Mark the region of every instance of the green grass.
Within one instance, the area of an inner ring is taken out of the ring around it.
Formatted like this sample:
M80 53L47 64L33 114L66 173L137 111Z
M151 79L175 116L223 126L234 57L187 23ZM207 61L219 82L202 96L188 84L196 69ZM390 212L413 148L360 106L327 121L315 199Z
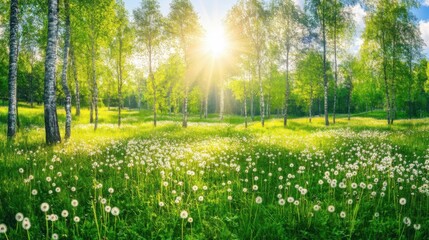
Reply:
M385 120L362 115L353 116L350 122L341 115L336 124L325 128L323 118L314 118L311 124L304 118L290 119L287 128L283 128L282 119L268 119L264 128L255 120L246 130L241 116L227 116L221 122L215 114L204 120L191 115L188 129L181 128L181 115L160 115L158 127L153 127L150 112L124 111L122 128L117 127L115 110L100 109L100 124L97 132L89 122L89 112L85 109L79 118L73 118L72 138L67 142L51 147L44 145L43 108L31 109L23 105L20 110L21 129L13 143L6 140L6 107L0 107L0 222L8 227L6 234L0 234L0 239L50 239L54 233L61 239L373 239L377 238L396 239L429 239L429 119L399 120L391 127L385 125ZM31 227L28 231L14 218L18 212L29 218ZM118 217L105 210L106 206L119 208ZM60 108L59 113L61 132L63 133L64 111ZM40 209L41 203L48 203L50 207L46 214ZM75 199L79 204L75 208L70 203ZM180 218L183 211L188 213L188 218ZM68 211L68 217L60 216L64 210ZM404 205L399 204L402 197L407 201ZM330 206L335 208L334 212L327 211ZM55 217L46 221L47 215ZM74 221L74 217L79 217L79 222Z

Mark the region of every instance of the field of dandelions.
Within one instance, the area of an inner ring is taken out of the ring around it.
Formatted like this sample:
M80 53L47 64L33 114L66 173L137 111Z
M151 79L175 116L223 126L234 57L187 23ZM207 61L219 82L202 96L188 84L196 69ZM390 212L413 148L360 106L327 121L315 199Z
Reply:
M115 124L114 112L102 112L106 115L96 133L86 121L86 116L76 119L71 140L53 147L44 146L42 110L23 110L23 127L14 143L6 142L5 108L0 108L0 239L315 239L429 239L429 120L399 120L389 129L384 121L371 118L339 119L337 124L326 128L317 117L310 125L305 118L291 120L287 129L283 129L281 119L269 120L265 129L256 121L245 130L240 117L231 117L219 123L214 115L208 122L197 122L197 116L187 129L182 129L176 119L162 120L156 129L151 126L149 114L126 112L124 124L119 130Z

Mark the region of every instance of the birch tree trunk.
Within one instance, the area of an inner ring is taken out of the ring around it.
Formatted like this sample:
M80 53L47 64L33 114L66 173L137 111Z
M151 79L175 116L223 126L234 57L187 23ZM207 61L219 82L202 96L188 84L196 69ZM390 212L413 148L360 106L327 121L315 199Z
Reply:
M93 94L92 98L94 115L95 115L94 124L94 130L97 130L98 124L98 88L96 78L96 74L95 57L96 59L95 52L95 39L92 39L91 59L92 59L92 80Z
M287 125L288 115L289 97L290 90L289 71L289 51L290 53L289 43L287 43L286 52L286 86L285 93L284 112L284 127L288 126Z
M337 94L338 76L337 55L337 32L336 34L337 28L336 15L334 14L334 56L334 92L333 111L333 124L337 123L336 122L336 112L337 98Z
M324 79L324 107L325 125L328 126L329 126L328 110L328 81L327 72L326 45L326 37L325 14L325 6L323 6L322 26L323 41L323 59Z
M311 124L312 120L312 115L313 99L313 87L311 84L310 89L310 95L309 110L309 121ZM320 101L318 102L320 103ZM320 104L318 105L320 106Z
M244 81L244 113L245 125L246 130L248 126L247 107L247 96L246 81Z
M11 0L10 5L10 34L9 47L10 51L9 58L9 71L8 80L9 94L8 117L8 126L7 135L9 139L15 137L17 129L17 85L18 53L18 29L19 21L18 17L19 11L18 4L18 0Z
M224 98L224 84L223 80L222 80L220 92L220 114L219 116L220 120L223 120L224 116L224 105L225 107Z
M123 104L122 93L122 87L123 83L122 78L122 49L123 45L121 36L119 36L119 49L118 64L117 68L118 72L118 127L122 126L121 125L121 112Z
M71 123L72 119L71 112L71 95L67 82L68 59L69 54L70 38L70 17L69 0L64 0L65 12L66 15L65 24L64 54L63 59L63 67L61 77L61 81L63 90L66 98L65 109L66 114L65 133L65 138L66 140L70 138L71 134Z
M250 91L251 97L250 102L251 100L250 104L251 118L252 121L254 121L254 98L253 83L253 77L251 78Z
M76 61L74 53L74 48L71 42L70 44L70 53L71 63L75 85L75 96L76 112L76 116L80 116L80 90L77 71Z
M44 91L44 114L45 122L46 144L54 144L60 142L61 140L58 123L56 107L56 56L57 44L58 30L57 26L58 20L58 0L49 0L48 5L48 36L46 53L45 68Z
M261 73L261 65L260 61L261 56L259 56L258 59L258 75L260 95L260 107L261 123L262 127L264 127L265 117L264 112L265 114L265 109L264 96L262 80Z
M153 101L154 99L153 106L153 124L156 128L157 122L157 95L156 93L157 89L154 76L152 69L152 47L150 44L149 49L149 78L151 79L153 90Z

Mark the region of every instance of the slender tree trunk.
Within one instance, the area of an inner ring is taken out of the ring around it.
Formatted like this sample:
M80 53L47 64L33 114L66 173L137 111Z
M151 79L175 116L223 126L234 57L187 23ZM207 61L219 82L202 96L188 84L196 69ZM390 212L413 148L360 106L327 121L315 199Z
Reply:
M286 84L285 93L284 112L284 127L288 126L287 125L288 116L289 98L290 89L289 72L289 52L290 50L289 43L287 43L286 50Z
M67 82L68 59L69 54L70 38L70 15L69 2L68 0L64 0L65 12L66 16L65 23L64 50L63 63L63 67L61 77L61 81L63 90L66 98L65 109L66 114L65 133L65 138L66 140L70 138L71 134L71 124L72 120L71 111L71 95Z
M91 98L89 102L90 102L90 107L89 105L90 109L90 123L94 123L94 105L93 98L94 100L93 94L91 94Z
M262 127L264 127L265 119L264 112L265 114L264 96L262 80L261 71L261 56L258 56L258 74L260 97L260 107L261 123ZM260 54L259 52L258 50L258 54Z
M326 35L325 16L325 7L324 5L322 10L323 12L322 21L323 47L323 62L324 76L323 74L324 80L324 107L325 125L328 126L329 126L328 110L328 85L327 68L326 49Z
M409 113L408 116L410 120L412 117L412 96L411 91L413 83L412 63L412 53L410 49L409 67L409 72L410 76L409 80L408 95L408 109Z
M221 83L220 96L220 114L219 116L220 120L223 120L224 116L224 105L225 107L224 98L224 84L223 79Z
M334 13L334 92L333 111L333 124L337 123L336 122L336 115L337 99L338 75L337 56L337 27L336 16ZM336 5L336 0L335 3Z
M245 125L246 130L248 126L247 105L247 93L246 82L245 80L243 86L244 84L244 113Z
M251 119L253 122L254 120L254 97L253 84L254 86L253 81L253 76L251 79L250 92L251 96L250 103Z
M152 71L152 48L153 47L149 46L149 75L152 83L153 91L153 97L154 101L153 104L153 123L156 128L157 122L157 97L156 92L157 90L154 75Z
M167 99L168 103L168 114L171 115L172 111L171 101L172 87L170 86Z
M108 111L112 110L111 109L111 95L110 88L107 92L107 103Z
M77 70L76 61L74 53L74 49L73 44L70 44L70 54L71 62L73 73L75 85L75 90L76 112L76 116L80 116L80 91L78 77Z
M92 39L92 47L91 51L92 63L92 77L93 97L93 101L92 99L93 105L93 109L95 117L94 122L94 130L97 130L98 124L98 88L96 80L96 74L95 57L96 59L95 52L95 39Z
M188 114L188 87L187 80L184 81L186 81L185 86L185 95L183 101L183 117L182 126L183 128L187 128Z
M312 115L313 99L313 87L311 84L310 89L310 95L309 110L309 121L311 124L312 120ZM320 108L319 106L319 110L320 112ZM320 101L318 102L320 103ZM320 106L320 104L318 105Z
M351 110L350 112L351 108L351 89L349 89L348 94L347 101L348 117L348 121L350 121L351 115Z
M140 82L139 80L138 89L138 99L137 103L139 111L141 110L143 93L143 80L141 80Z
M30 107L33 108L34 108L34 95L33 91L34 87L34 74L33 72L34 64L33 60L29 60L31 61L30 64L30 72L29 76L30 90Z
M204 118L206 119L208 116L208 107L209 91L209 85L208 83L207 88L205 92L205 98L204 102L205 100L204 107Z
M49 144L54 144L60 142L61 140L58 123L56 107L56 58L57 42L58 30L57 26L58 20L58 0L49 0L48 5L48 37L46 53L45 70L44 98L44 111L45 121L46 143Z
M199 110L200 114L200 119L204 118L203 117L204 105L204 99L202 96L200 99L200 112Z
M387 66L386 58L384 55L383 66L383 72L384 78L385 90L387 109L387 122L389 126L391 123L390 119L391 119L390 101L389 88L387 76Z
M17 128L17 82L18 60L18 34L19 20L18 15L19 13L18 0L11 0L10 5L10 32L9 47L10 51L9 58L9 67L8 84L9 94L8 117L8 129L7 134L8 138L14 138L16 134Z
M122 87L123 83L122 78L122 49L123 45L121 36L119 36L119 54L117 70L118 72L118 127L122 126L121 125L122 116L121 115L121 111L123 106Z

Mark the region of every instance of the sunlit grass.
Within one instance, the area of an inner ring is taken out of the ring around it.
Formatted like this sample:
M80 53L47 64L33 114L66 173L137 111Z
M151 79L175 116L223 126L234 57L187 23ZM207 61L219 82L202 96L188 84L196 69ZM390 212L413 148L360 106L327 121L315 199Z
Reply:
M36 239L51 238L54 233L66 239L181 239L183 234L185 239L370 239L377 237L414 239L428 239L429 213L429 141L428 120L399 120L391 127L386 126L384 119L353 117L351 121L340 117L336 124L325 128L323 119L317 116L310 124L306 118L291 119L285 129L282 119L268 119L263 129L258 121L251 122L248 129L244 128L243 118L239 116L226 116L223 122L214 114L202 120L194 114L187 130L180 126L181 115L161 115L158 126L153 128L150 111L124 110L122 127L117 127L116 110L100 109L100 125L96 132L89 122L89 110L83 109L82 116L74 119L71 140L52 147L44 146L43 108L20 107L21 128L14 142L6 142L6 107L0 107L0 187L0 224L5 223L8 228L7 232L9 239ZM30 219L31 227L27 232L14 217L19 212ZM44 202L51 206L46 215L55 217L47 221L39 206ZM59 108L60 128L63 133L64 111ZM119 215L112 215L112 207L119 208ZM78 207L71 206L72 199L78 200ZM64 210L68 211L68 217L60 216ZM186 218L180 218L183 211L189 214ZM407 202L401 205L402 197ZM6 236L0 233L0 240Z

